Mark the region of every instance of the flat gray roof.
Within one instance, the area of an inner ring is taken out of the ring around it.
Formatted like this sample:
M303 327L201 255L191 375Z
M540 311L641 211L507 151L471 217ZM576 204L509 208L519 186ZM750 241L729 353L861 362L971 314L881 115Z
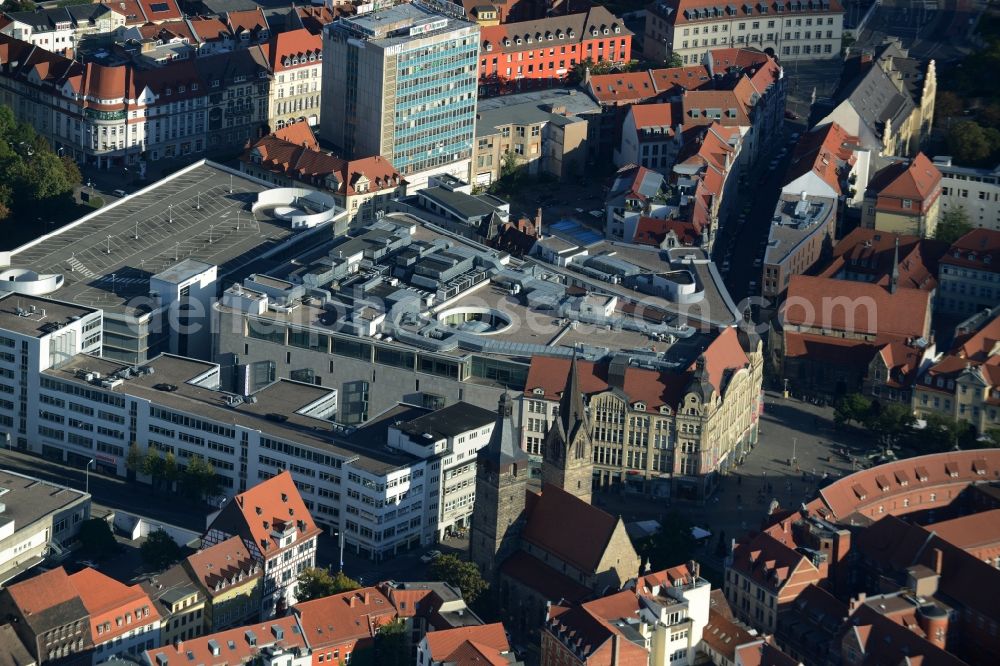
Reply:
M89 496L83 492L0 468L0 503L5 504L5 510L0 516L0 523L5 523L10 520L14 521L15 532L32 524L52 513L83 501Z
M798 194L784 194L777 201L769 232L768 243L763 264L768 265L778 265L788 257L805 241L817 233L821 233L824 226L836 212L836 203L833 199L808 195L804 201ZM796 216L797 207L803 201L799 210L801 214Z
M44 374L60 379L100 390L129 395L169 408L185 412L221 424L255 429L269 436L312 447L338 457L372 473L381 474L411 463L416 458L407 454L393 454L368 439L337 433L337 425L331 421L295 413L332 392L328 389L285 379L281 379L254 394L257 402L230 406L226 400L234 394L189 383L198 377L217 368L216 364L164 354L146 364L154 369L155 373L127 379L116 389L96 388L76 374L79 369L108 375L131 366L108 359L80 354L59 368L46 370ZM162 390L165 383L174 386L176 390Z
M476 136L483 136L493 134L496 128L505 125L526 125L547 122L556 122L577 121L581 115L600 113L601 107L587 95L579 91L571 90L550 90L532 92L481 99L477 104ZM564 107L566 113L571 114L569 119L553 114L550 107Z
M48 333L51 329L73 317L82 317L95 312L96 310L45 298L9 293L0 295L0 328L25 335L40 337ZM18 313L19 308L23 313Z
M458 216L469 218L488 216L498 209L474 195L449 190L442 187L429 187L419 191L419 196L425 197L440 206L452 210Z
M331 29L345 27L352 32L357 31L363 32L367 38L384 46L392 45L464 28L472 27L476 23L456 18L459 12L464 12L460 4L454 7L455 17L434 11L419 4L407 2L359 15L343 17L331 25ZM441 20L447 20L445 25L411 36L407 29L434 23ZM404 32L393 36L388 35L398 31Z
M65 277L65 285L50 295L54 298L82 306L101 308L107 312L135 315L143 312L129 303L131 299L148 295L150 276L161 273L186 258L217 266L222 276L249 264L294 233L288 225L249 212L259 192L269 189L267 185L204 160L186 171L166 178L136 193L97 211L90 216L11 252L11 266L31 269L41 273L58 273Z

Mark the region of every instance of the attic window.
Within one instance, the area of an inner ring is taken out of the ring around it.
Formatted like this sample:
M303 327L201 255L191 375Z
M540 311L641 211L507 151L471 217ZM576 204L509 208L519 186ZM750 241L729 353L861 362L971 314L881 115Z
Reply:
M281 500L282 502L286 502L288 501L288 497L286 493L281 493Z
M178 85L178 93L182 93L186 92L186 88L184 85L180 85L179 87Z
M165 95L170 96L172 93L172 89L168 87L165 91Z

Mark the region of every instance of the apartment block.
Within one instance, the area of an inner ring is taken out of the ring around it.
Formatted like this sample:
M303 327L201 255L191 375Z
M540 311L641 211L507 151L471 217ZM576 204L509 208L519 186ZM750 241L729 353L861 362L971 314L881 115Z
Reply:
M984 228L1000 232L1000 169L979 169L955 165L950 156L938 156L933 159L933 164L942 174L941 213L962 210L973 227Z
M479 26L465 19L462 7L443 0L420 0L354 16L344 17L326 27L323 36L324 64L321 135L351 159L379 154L389 160L415 191L425 186L429 175L448 173L468 182L473 148L476 107L477 56L479 51Z
M682 64L696 64L707 51L717 47L754 48L762 51L770 50L783 61L831 59L840 56L844 9L838 0L784 0L726 5L703 0L682 0L676 3L658 2L647 7L645 29L643 37L643 54L647 59L660 62L669 62L673 56L679 57Z
M832 247L836 232L838 203L836 199L813 196L803 193L799 195L782 194L779 198L771 221L762 269L761 288L763 297L776 301L786 290L792 275L800 275L811 269Z
M595 5L580 13L554 15L534 20L509 23L481 28L482 45L479 55L479 95L485 97L558 84L566 80L577 64L605 62L620 65L630 61L633 35L619 18L600 5Z
M862 215L862 226L870 229L933 238L940 212L940 201L942 193L941 174L923 153L919 153L911 160L896 161L881 169L873 175L865 190Z
M940 259L938 277L940 288L935 304L939 312L962 315L969 315L993 308L1000 298L1000 288L997 284L999 272L996 261L1000 244L1000 232L986 229L975 229L953 243Z
M321 81L323 52L322 37L314 35L304 28L273 34L263 49L267 56L271 75L269 88L267 117L269 126L273 129L279 129L290 123L304 121L310 126L318 127L320 120Z
M260 598L262 570L261 563L254 558L240 536L235 536L193 553L181 564L203 592L205 599L201 625L206 633L216 632L251 621L259 615L261 606Z

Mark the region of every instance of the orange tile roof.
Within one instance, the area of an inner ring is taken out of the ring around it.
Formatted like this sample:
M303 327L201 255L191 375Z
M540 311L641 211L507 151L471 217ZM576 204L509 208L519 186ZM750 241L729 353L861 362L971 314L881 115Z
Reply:
M937 288L938 282L935 276L938 271L938 264L942 256L947 250L947 245L941 241L859 227L837 242L833 250L833 260L821 273L821 277L836 277L842 272L868 275L868 280L884 287L889 285L896 248L896 239L899 239L898 287L917 288L932 291Z
M265 622L238 627L208 635L200 636L150 649L145 651L145 663L157 664L157 656L162 654L171 666L183 664L197 664L207 666L235 666L248 663L258 656L262 648L275 646L288 650L307 647L294 615L290 615Z
M703 353L709 380L716 390L722 393L726 385L725 376L727 372L746 367L750 362L740 344L737 329L731 327L722 330L720 334L712 341Z
M176 0L137 0L142 11L148 21L156 23L165 21L178 20L183 18L183 14L177 4Z
M305 120L291 123L273 132L273 136L283 141L315 151L319 151L319 144L312 129Z
M293 613L298 619L309 645L314 648L323 648L374 636L380 626L394 620L397 616L396 609L387 597L377 587L367 587L356 590L296 604L293 608Z
M491 653L501 653L508 652L510 648L505 632L503 624L498 622L479 626L468 626L430 632L426 633L426 638L432 661L453 663L459 661L452 657L464 644L473 643L477 652L484 647L487 658Z
M742 627L738 625L730 619L710 609L708 622L703 631L702 640L715 651L724 656L731 662L735 662L735 653L738 646L751 642L755 639Z
M696 246L700 241L702 229L700 224L690 221L674 219L666 220L642 216L639 220L632 242L638 244L659 247L666 237L668 233L673 232L682 246Z
M60 567L39 574L26 580L7 586L8 591L18 607L26 616L38 614L77 597L77 593L64 569Z
M128 586L94 569L87 567L69 577L70 582L90 616L91 630L94 641L101 643L110 641L132 630L133 626L149 624L159 620L160 616L157 608L140 585ZM136 617L135 623L122 622L117 618L130 616L142 612L142 618ZM99 625L104 625L105 630L98 631ZM150 610L146 616L146 609Z
M120 15L125 16L125 26L136 25L142 25L148 21L138 0L103 0L102 4Z
M322 39L320 35L310 33L305 27L300 29L274 34L269 39L266 50L269 63L273 72L281 72L304 66L314 66L321 65L322 45ZM299 58L298 64L291 64L291 58ZM314 60L308 60L311 56Z
M907 198L919 201L931 197L939 187L942 176L940 172L923 152L919 152L917 156L908 162L899 162L884 169L874 176L868 186L868 191L873 191L879 194L902 198Z
M243 32L251 32L265 30L269 28L266 17L261 7L255 9L232 11L225 13L226 20L235 35L239 35Z
M989 545L1000 545L1000 509L994 509L926 525L926 529L934 533L941 538L964 550L968 550Z
M941 262L950 265L976 269L980 271L1000 272L1000 231L979 228L968 232L952 244L949 249L941 258Z
M830 123L814 128L801 137L795 147L783 181L786 185L808 173L813 172L820 178L838 195L844 193L840 183L855 160L854 152L849 146L858 144L858 138L849 134L838 123Z
M229 590L233 584L240 585L251 579L260 577L262 573L259 564L253 560L250 552L239 536L234 536L217 544L189 555L186 561L191 572L206 590L209 596L215 596ZM222 587L216 591L217 586Z
M793 275L789 284L787 300L780 310L786 328L790 325L875 335L878 342L890 341L886 336L906 339L923 337L928 334L928 314L930 303L930 293L915 289L899 289L894 294L882 287L868 283L836 280L811 276Z
M600 103L611 103L628 104L648 100L653 98L659 93L651 77L651 71L638 72L592 75L587 86L592 96Z
M272 536L272 530L291 523L299 533L292 548L296 547L302 540L313 536L319 532L294 483L291 473L286 470L260 483L244 492L237 495L226 505L212 523L209 529L217 527L227 534L238 535L251 540L261 552L265 560L280 552L278 537Z
M636 128L640 129L652 127L664 127L668 129L667 135L672 137L673 107L670 103L656 103L654 104L642 104L632 106L630 110Z
M220 19L216 17L192 17L188 21L198 41L202 43L210 41L225 39L227 37L231 38L232 34L228 26Z

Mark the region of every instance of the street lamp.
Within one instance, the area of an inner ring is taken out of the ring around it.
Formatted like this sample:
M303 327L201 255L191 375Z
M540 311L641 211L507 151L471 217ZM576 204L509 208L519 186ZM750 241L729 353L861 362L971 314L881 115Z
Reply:
M89 471L91 465L95 464L95 459L91 458L88 462L85 468L85 492L89 495Z

